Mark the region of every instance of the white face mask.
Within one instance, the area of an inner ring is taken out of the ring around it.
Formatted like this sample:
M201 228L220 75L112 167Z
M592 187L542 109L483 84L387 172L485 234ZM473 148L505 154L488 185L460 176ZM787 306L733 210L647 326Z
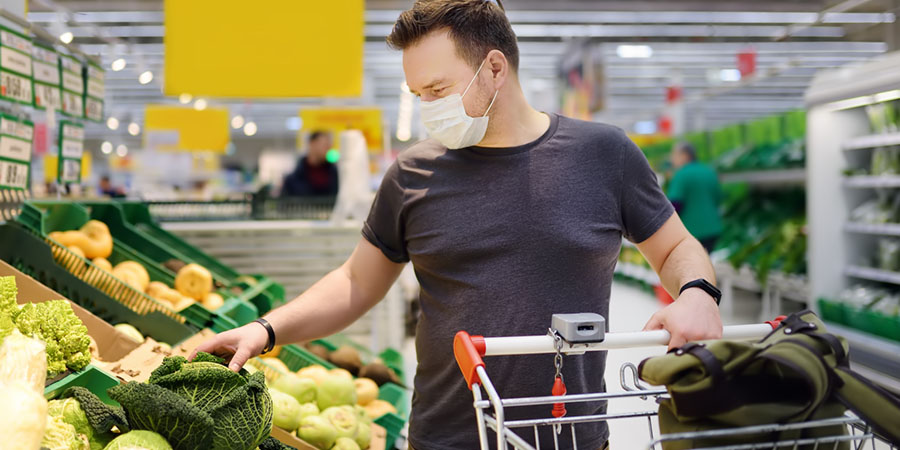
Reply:
M499 91L495 92L493 99L482 117L473 118L467 114L462 99L477 78L486 61L484 60L462 95L456 93L434 101L421 103L421 113L425 128L430 136L440 142L449 149L458 149L477 145L484 137L488 124L488 119L487 115L495 100Z

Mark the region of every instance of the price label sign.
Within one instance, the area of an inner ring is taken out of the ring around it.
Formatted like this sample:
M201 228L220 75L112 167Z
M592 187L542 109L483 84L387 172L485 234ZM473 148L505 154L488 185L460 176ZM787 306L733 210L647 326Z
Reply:
M61 77L59 63L59 56L57 52L50 48L35 44L32 51L32 59L34 86L34 99L35 107L42 109L47 109L62 110Z
M84 106L84 114L87 119L97 122L103 122L103 111L105 91L105 71L99 66L91 62L86 65L85 73Z
M34 135L34 125L30 121L22 120L12 116L0 115L0 188L19 190L26 190L29 185L31 156L32 152L32 143Z
M69 55L62 55L60 58L60 73L62 93L62 112L69 116L79 118L84 117L84 95L85 91L84 70L84 65L77 59Z
M0 26L0 98L11 101L31 105L33 101L33 95L32 76L33 72L32 55L33 48L31 39L21 34Z
M58 181L61 183L76 183L81 181L81 168L84 144L84 129L83 125L69 121L60 121L60 129L58 166Z

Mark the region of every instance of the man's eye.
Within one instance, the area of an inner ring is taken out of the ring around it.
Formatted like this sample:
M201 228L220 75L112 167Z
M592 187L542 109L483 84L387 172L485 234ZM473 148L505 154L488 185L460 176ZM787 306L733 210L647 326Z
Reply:
M433 93L436 95L440 95L444 92L446 88L441 87L443 88L438 88L433 90Z

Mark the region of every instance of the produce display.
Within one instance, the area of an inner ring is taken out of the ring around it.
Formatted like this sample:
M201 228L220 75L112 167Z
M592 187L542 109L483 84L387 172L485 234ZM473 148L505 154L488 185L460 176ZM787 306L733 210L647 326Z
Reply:
M0 337L10 334L13 327L24 335L39 339L45 343L46 365L47 375L52 377L67 370L76 371L84 369L91 361L90 340L87 334L87 329L75 314L67 300L57 300L38 303L26 303L20 308L17 304L17 291L14 276L0 277Z
M403 384L396 372L377 358L368 364L364 364L359 350L349 345L343 345L337 348L333 351L329 351L324 345L313 343L307 343L306 347L311 353L347 371L353 376L357 376L372 379L380 386L390 382L399 385Z
M17 330L10 334L0 345L0 397L4 402L3 420L0 420L0 449L38 450L41 446L47 421L48 403L42 394L46 377L46 357L43 344L37 340L23 336Z
M900 101L894 101L890 102L882 102L866 106L866 113L869 120L870 128L873 133L890 133L900 131Z

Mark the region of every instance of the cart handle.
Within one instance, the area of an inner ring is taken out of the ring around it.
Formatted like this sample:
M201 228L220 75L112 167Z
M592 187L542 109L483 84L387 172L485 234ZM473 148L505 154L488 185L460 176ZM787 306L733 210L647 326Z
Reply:
M458 365L470 389L474 383L480 383L477 367L485 368L483 356L506 355L543 354L556 352L554 340L550 335L536 336L502 337L488 338L481 336L470 336L466 331L459 331L454 338L454 355ZM573 344L566 342L563 347L563 353L583 353L589 351L598 351L619 348L629 348L665 345L669 342L671 336L667 330L654 330L637 332L607 333L603 342L586 344ZM780 316L773 320L757 324L727 326L723 328L723 339L738 340L753 340L760 339L779 326L785 316Z

